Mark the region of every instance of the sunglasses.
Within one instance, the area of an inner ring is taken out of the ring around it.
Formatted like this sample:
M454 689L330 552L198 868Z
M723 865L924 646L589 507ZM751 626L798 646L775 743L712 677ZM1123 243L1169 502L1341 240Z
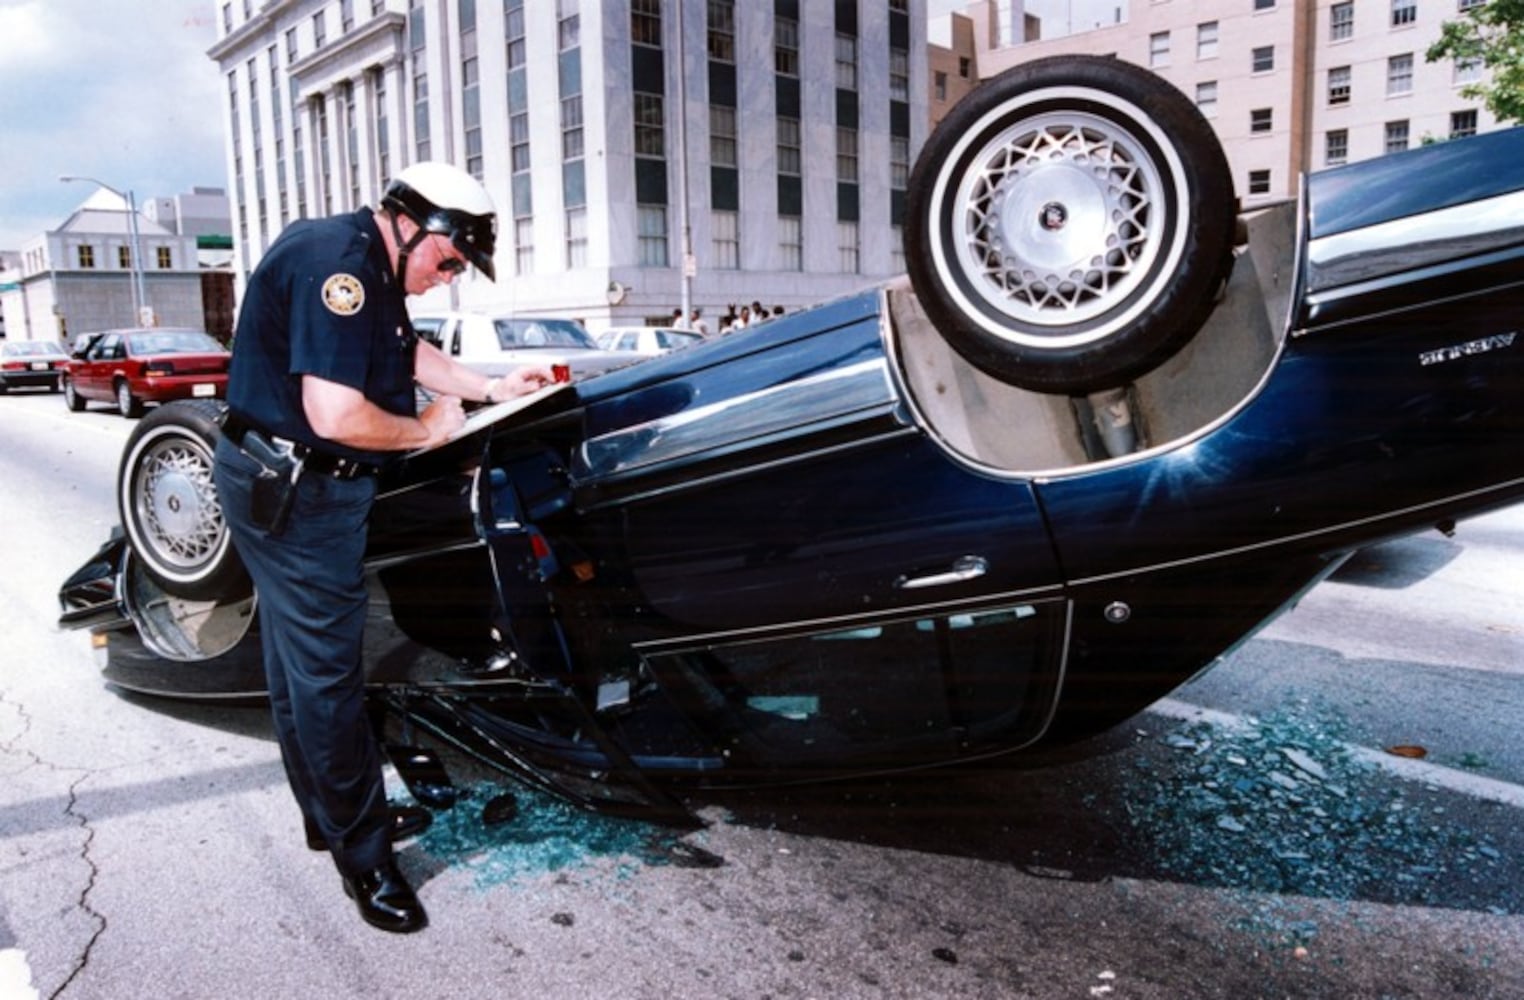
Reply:
M468 265L466 261L460 257L452 255L446 257L442 257L437 266L438 271L444 274L453 276L461 274L467 269Z

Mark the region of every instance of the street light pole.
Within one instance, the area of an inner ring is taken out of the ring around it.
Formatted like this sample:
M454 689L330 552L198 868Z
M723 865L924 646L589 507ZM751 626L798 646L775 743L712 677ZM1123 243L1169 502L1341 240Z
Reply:
M93 183L124 200L128 207L129 236L131 245L130 278L134 312L133 325L148 325L150 308L145 286L135 197L131 190L124 192L93 177L70 175L63 175L59 178L61 182L83 181Z

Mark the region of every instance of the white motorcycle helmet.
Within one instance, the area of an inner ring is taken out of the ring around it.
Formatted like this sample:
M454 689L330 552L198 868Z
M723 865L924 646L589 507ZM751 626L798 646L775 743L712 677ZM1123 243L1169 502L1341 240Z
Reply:
M407 244L399 243L398 278L402 282L409 252L428 234L445 235L461 255L491 280L495 280L494 255L496 228L495 204L481 183L465 171L446 163L425 160L405 168L388 185L382 200L382 205L393 212L394 234L397 214L406 215L421 228Z

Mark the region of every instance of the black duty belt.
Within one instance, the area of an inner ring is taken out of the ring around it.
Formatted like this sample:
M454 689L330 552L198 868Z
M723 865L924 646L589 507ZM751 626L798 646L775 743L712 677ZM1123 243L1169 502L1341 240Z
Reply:
M232 410L226 410L222 424L223 435L242 448L246 435L257 434L274 447L290 450L292 456L302 462L303 471L345 480L377 475L381 469L378 465L316 449L305 444L276 436Z

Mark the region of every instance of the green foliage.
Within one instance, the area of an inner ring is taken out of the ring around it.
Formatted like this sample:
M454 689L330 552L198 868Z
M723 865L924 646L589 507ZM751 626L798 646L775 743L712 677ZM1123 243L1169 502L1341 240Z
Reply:
M1442 23L1440 38L1427 50L1426 58L1430 63L1449 58L1454 61L1480 60L1488 74L1484 80L1464 86L1459 93L1466 98L1481 100L1486 108L1501 121L1517 124L1524 122L1524 0L1491 0L1461 13L1459 19Z

